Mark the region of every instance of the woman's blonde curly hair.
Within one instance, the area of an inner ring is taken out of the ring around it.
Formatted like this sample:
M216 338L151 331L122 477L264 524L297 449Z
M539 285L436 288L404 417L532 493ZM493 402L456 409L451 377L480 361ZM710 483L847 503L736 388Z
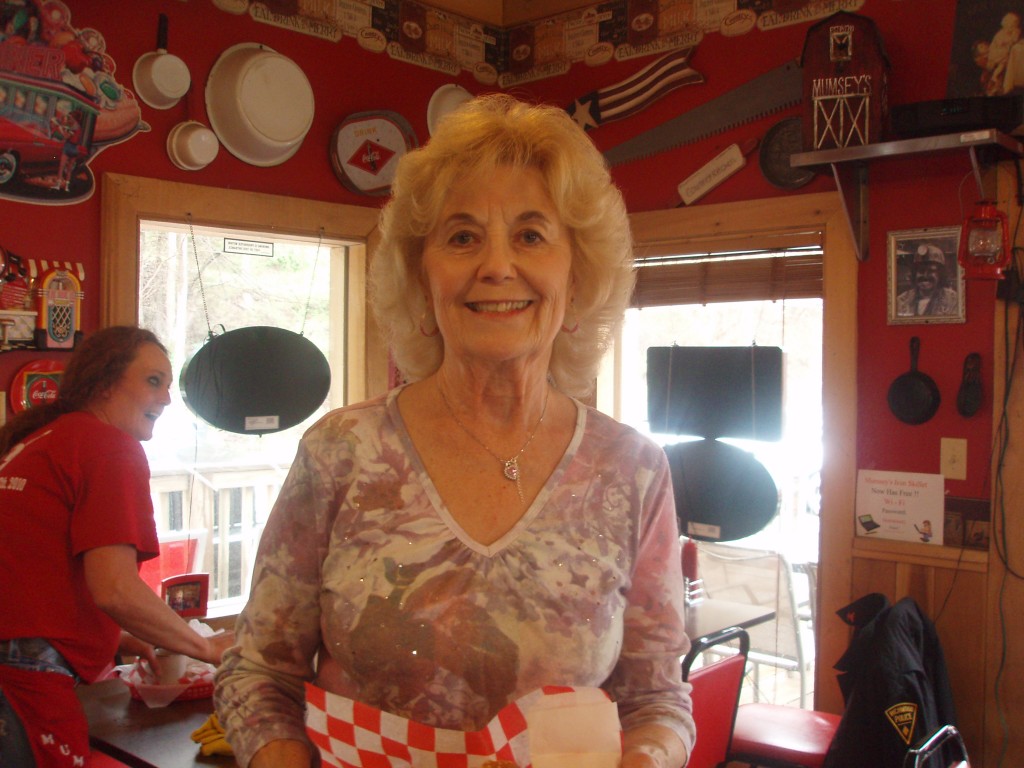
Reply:
M371 307L400 372L411 382L428 376L439 368L445 350L442 336L426 337L420 329L434 327L421 279L421 259L426 237L438 221L449 191L467 180L486 177L501 166L538 169L563 224L569 229L573 245L572 268L573 300L552 351L549 374L558 388L575 397L591 393L601 358L612 343L630 297L634 283L632 241L626 208L620 191L613 184L602 155L565 110L551 106L527 104L503 93L476 97L442 119L429 143L401 157L391 189L391 197L381 214L381 238L370 263Z

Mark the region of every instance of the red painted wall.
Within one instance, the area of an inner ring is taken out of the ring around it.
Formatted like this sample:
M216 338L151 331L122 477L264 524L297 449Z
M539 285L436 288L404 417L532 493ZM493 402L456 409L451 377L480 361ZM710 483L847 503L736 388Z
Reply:
M382 201L348 192L333 175L327 153L330 135L342 118L359 111L389 109L406 116L422 141L427 137L425 114L430 95L450 77L362 50L351 37L334 44L225 13L204 0L116 3L93 0L68 0L74 27L99 29L118 67L117 80L130 86L130 70L138 57L155 47L158 13L169 16L169 49L187 61L194 81L190 95L174 108L163 112L143 106L143 118L153 129L102 152L90 164L95 175L111 172L370 206ZM905 471L938 472L939 437L960 437L969 440L968 481L947 481L947 491L958 496L987 497L987 447L991 442L991 394L994 285L971 282L967 294L967 322L961 325L893 326L886 325L886 231L957 224L974 198L973 180L960 184L970 168L966 154L886 160L870 168L870 259L859 267L858 461L861 467ZM316 119L298 154L282 165L262 169L242 163L223 149L210 167L196 173L177 170L168 159L163 145L170 128L186 118L207 122L202 97L206 76L221 50L246 41L264 43L293 59L308 75L316 97ZM607 149L801 54L808 23L730 38L709 33L696 49L690 63L707 78L705 84L682 87L633 118L604 125L591 133L599 148ZM891 60L890 105L944 96L956 4L950 0L867 0L859 12L874 19ZM77 205L50 207L0 200L0 245L29 258L78 260L87 266L83 328L88 332L98 325L100 193ZM782 116L800 114L797 107L613 170L632 211L654 210L678 204L677 184L731 143L759 137ZM935 378L944 400L935 418L922 426L905 426L889 413L885 397L890 381L909 367L907 341L914 333L922 338L921 369ZM527 99L567 105L585 92L621 81L649 62L648 58L593 67L577 63L566 75L515 87L513 93ZM834 189L829 176L820 176L796 193L777 190L762 177L754 154L744 169L706 196L698 205ZM964 355L974 350L982 353L986 400L984 408L970 420L957 416L954 405ZM0 355L0 387L6 388L17 369L43 353L11 352ZM487 90L466 73L456 80L474 94Z

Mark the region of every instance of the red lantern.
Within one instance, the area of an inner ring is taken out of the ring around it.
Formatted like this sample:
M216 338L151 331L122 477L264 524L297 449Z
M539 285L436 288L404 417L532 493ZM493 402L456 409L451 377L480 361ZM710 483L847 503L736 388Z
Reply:
M1007 217L993 202L984 200L976 203L973 211L964 220L960 236L958 256L958 260L964 271L966 278L1003 279L1010 264L1012 255L1009 244Z

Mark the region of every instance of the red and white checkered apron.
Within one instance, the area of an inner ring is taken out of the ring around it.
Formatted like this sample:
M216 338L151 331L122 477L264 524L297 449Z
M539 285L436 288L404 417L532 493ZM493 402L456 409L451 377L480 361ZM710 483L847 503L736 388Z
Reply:
M565 686L546 686L525 695L503 708L482 730L469 732L437 728L384 712L377 708L332 693L306 683L306 726L308 735L320 751L323 764L337 768L478 768L487 760L511 761L521 768L531 766L526 713L544 697L577 692L582 689Z

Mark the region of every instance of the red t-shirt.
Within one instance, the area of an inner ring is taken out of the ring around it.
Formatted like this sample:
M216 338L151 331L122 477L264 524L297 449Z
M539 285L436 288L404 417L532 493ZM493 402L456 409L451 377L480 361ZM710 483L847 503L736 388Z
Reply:
M92 681L110 665L117 650L120 632L118 625L94 604L85 583L82 553L104 545L127 544L136 547L140 561L157 556L159 548L150 493L148 460L138 440L88 413L77 412L61 416L14 447L0 461L0 585L0 638L41 637L51 641L84 680Z

